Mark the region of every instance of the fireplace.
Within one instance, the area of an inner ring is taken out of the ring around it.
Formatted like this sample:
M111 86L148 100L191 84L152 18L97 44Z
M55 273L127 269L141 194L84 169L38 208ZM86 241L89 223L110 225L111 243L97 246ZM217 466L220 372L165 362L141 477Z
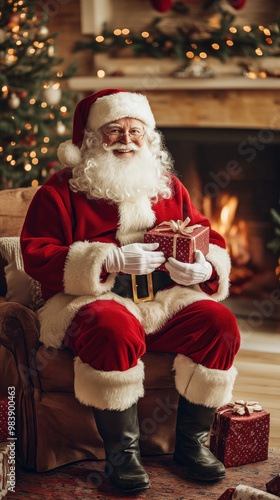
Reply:
M175 167L179 177L188 189L195 206L210 219L213 227L225 236L232 263L230 299L226 299L234 313L249 316L254 302L272 301L271 294L274 302L267 313L269 320L277 320L280 307L280 285L275 273L278 258L267 248L267 244L274 236L274 227L270 211L272 207L278 209L280 194L280 131L251 129L175 128L160 128L165 137L167 146L175 161ZM267 311L262 311L263 318Z

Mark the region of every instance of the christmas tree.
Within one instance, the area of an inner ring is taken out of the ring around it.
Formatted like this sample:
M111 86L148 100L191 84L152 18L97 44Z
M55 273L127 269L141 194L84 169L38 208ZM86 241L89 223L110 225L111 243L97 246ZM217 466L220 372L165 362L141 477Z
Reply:
M63 61L56 56L54 40L58 34L50 34L47 25L49 21L47 11L38 10L38 3L33 0L0 0L0 108L1 112L0 131L0 189L42 184L52 174L61 167L57 161L56 151L59 144L71 137L71 130L73 110L79 97L64 88L64 82L76 72L75 64L70 65L63 73L60 69Z

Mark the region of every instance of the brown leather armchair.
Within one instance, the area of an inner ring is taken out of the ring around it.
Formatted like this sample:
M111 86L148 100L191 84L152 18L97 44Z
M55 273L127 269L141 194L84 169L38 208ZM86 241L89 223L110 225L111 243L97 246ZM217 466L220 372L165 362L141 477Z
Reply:
M14 386L16 395L16 446L17 460L24 468L41 472L78 460L91 459L105 459L103 445L96 428L91 408L81 404L74 396L74 383L73 354L68 348L62 349L46 348L39 340L39 326L36 312L16 302L5 302L6 286L4 268L7 262L0 256L0 392L6 394L9 386ZM178 395L174 385L172 370L174 356L166 353L146 353L142 358L145 365L145 395L139 402L138 409L141 434L140 443L142 455L153 455L173 452L175 437L176 411ZM0 236L19 236L28 206L37 188L31 187L0 191Z

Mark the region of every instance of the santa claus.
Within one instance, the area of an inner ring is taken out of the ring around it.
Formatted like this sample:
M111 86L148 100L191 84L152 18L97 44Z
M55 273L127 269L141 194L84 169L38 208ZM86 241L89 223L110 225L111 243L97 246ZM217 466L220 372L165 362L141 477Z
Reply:
M137 492L150 487L149 478L141 463L138 441L137 401L143 394L144 367L141 358L146 350L176 353L174 372L176 387L180 395L179 401L174 459L185 467L186 474L194 480L214 481L225 477L225 467L211 453L205 445L216 409L230 400L236 373L233 363L240 341L236 320L232 313L220 303L228 294L230 263L223 238L210 227L210 222L196 210L186 189L174 174L171 156L163 145L162 135L155 129L155 120L145 95L114 89L109 89L90 95L78 103L74 116L72 140L59 146L58 155L65 168L53 175L37 192L30 206L22 232L21 243L26 272L41 283L45 304L39 312L41 341L47 346L58 348L65 345L74 351L75 395L82 404L92 406L98 429L104 443L111 482L124 492ZM196 250L194 264L182 263L172 257L166 261L157 244L142 243L145 232L164 221L187 219L210 228L210 248L206 257ZM146 275L152 273L154 300L140 299L140 303L133 300L131 275L137 275L139 297L147 295L145 288ZM164 261L168 273L157 269Z

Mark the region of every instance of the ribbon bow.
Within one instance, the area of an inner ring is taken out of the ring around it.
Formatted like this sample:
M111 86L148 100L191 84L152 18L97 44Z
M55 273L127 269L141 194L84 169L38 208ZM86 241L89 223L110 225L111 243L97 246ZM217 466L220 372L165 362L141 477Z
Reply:
M249 401L244 402L243 400L239 400L232 403L227 404L232 407L232 412L241 415L247 415L247 416L251 414L255 411L260 411L262 410L262 406L257 403L259 402Z
M174 220L166 221L165 221L159 224L155 229L155 231L161 232L162 231L170 231L170 228L174 233L178 233L187 236L192 233L194 229L201 226L200 224L196 224L192 226L188 226L189 222L191 221L190 217L188 217L183 221L178 219L176 223ZM161 227L159 226L164 226L163 225L168 227Z

